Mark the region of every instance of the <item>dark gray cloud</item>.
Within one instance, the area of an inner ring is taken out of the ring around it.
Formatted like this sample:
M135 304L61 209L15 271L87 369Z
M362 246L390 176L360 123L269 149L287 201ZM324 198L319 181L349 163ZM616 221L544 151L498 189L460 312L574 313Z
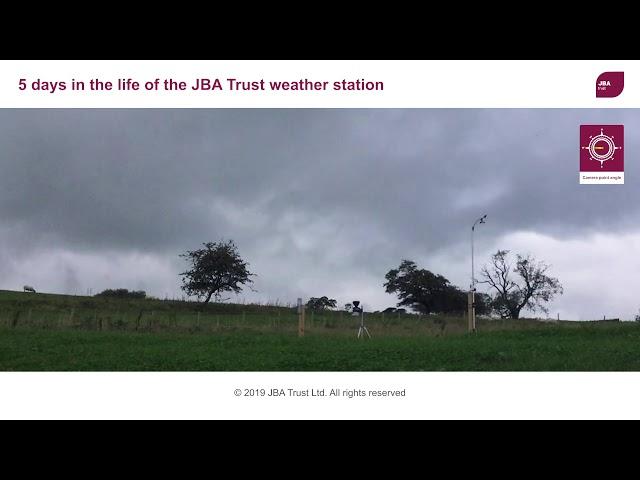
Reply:
M381 291L384 273L405 257L414 258L465 285L470 222L485 212L491 217L478 242L481 257L514 233L526 231L568 242L599 234L618 236L637 233L640 217L637 157L640 145L640 118L636 110L463 109L431 110L270 110L40 110L0 110L0 288L15 288L24 276L56 292L105 287L116 281L138 288L142 284L159 296L178 291L179 253L209 240L233 237L258 274L259 299L290 300L303 295L364 296L375 306L394 302ZM626 186L579 186L578 181L578 130L581 123L625 123ZM25 273L30 261L55 258L44 271ZM566 310L587 316L566 294Z

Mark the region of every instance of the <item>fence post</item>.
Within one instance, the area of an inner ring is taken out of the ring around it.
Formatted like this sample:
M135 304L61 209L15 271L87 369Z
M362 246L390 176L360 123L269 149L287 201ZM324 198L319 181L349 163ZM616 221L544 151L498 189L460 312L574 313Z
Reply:
M474 295L472 291L471 291L469 292L468 293L468 332L471 333L475 333L475 327L474 308L473 304L474 300Z
M302 298L298 298L298 336L300 337L304 337L305 331L305 307L302 302Z

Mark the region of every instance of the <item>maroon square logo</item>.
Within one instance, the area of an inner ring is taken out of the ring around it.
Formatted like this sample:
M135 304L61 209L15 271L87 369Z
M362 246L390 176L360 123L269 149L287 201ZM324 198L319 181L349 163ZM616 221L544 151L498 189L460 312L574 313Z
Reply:
M601 98L610 98L619 96L622 92L624 88L624 72L604 72L597 78L596 85L596 97Z
M624 172L624 125L580 125L580 172Z

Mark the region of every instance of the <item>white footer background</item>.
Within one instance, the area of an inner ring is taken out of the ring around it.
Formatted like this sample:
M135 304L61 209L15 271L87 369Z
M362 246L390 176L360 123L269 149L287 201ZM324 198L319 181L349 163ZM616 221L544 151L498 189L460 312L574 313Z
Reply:
M0 373L0 418L5 419L454 419L613 419L640 418L640 373L307 373L252 373ZM324 389L326 396L332 389L347 393L364 392L366 396L317 397L311 395ZM370 390L405 390L405 397L371 397ZM289 389L305 392L310 396L291 396ZM286 395L267 396L273 389Z

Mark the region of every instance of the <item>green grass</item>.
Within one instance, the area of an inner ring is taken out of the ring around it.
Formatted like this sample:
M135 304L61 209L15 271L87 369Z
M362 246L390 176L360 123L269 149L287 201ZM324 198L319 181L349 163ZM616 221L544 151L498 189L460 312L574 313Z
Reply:
M315 335L299 338L291 334L244 332L240 331L206 335L151 333L21 330L0 329L0 370L7 371L640 371L640 328L637 324L573 328L558 327L536 330L494 332L469 335L398 337L382 337L358 341L354 337Z
M358 319L335 312L307 316L307 336L297 338L297 316L290 307L222 304L200 305L195 303L153 300L123 300L0 291L0 371L640 371L640 325L627 323L508 321L479 321L479 334L470 336L465 333L466 323L463 318L405 315L369 315L366 321L374 339L356 340Z

